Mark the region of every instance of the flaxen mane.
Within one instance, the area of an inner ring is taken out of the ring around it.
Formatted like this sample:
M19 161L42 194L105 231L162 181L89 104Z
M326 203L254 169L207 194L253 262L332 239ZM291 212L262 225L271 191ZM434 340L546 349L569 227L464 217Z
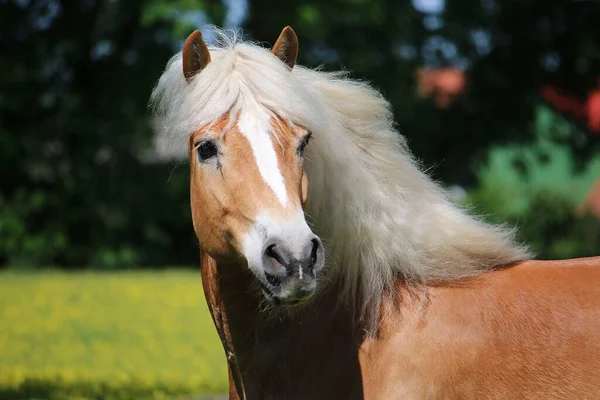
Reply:
M322 238L331 258L329 268L334 277L339 278L348 295L357 301L364 316L376 313L383 293L393 288L395 279L400 278L411 284L455 280L476 275L493 267L529 258L527 251L514 243L512 230L487 224L469 215L449 200L443 189L422 171L394 126L390 104L375 90L365 83L352 80L342 73L328 73L297 66L292 71L268 50L217 30L221 42L210 49L212 62L188 84L182 75L181 52L171 59L152 95L152 103L161 122L161 133L174 141L184 141L194 131L228 113L259 108L305 126L313 132L313 139L307 149L305 166L309 181L308 211L317 234Z

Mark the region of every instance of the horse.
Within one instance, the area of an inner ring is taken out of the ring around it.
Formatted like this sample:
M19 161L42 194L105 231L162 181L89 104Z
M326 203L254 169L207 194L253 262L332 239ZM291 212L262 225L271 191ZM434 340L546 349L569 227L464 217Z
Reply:
M200 246L202 287L227 360L230 399L597 399L600 391L600 257L559 260L537 260L528 247L517 241L514 227L489 223L452 199L409 150L406 140L396 129L390 103L370 83L351 78L349 72L331 72L296 65L299 41L292 27L285 27L271 49L240 38L238 34L215 28L216 43L208 46L199 31L194 31L167 64L149 99L162 134L172 143L187 143L190 166L190 203L193 227Z

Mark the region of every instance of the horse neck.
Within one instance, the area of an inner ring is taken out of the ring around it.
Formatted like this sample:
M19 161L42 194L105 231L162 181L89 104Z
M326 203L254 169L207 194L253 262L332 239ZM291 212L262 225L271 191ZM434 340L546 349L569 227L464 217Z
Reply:
M254 313L258 304L247 293L250 282L245 272L240 266L225 264L218 265L216 261L206 253L201 252L201 269L202 283L209 310L223 346L227 359L229 378L230 399L245 399L243 380L239 363L244 359L238 355L244 353L240 350L249 347L248 339L239 333L246 327L252 331L252 320L249 316ZM236 278L236 271L240 272ZM234 350L238 348L238 354Z
M254 279L245 264L217 262L208 255L202 254L202 281L208 305L228 359L231 397L248 398L262 397L267 393L304 393L308 398L324 394L344 384L348 391L346 398L361 398L360 371L358 359L358 349L362 340L360 327L352 320L350 312L346 308L337 306L338 294L334 289L319 296L310 307L296 313L283 316L261 310L261 294L251 288Z

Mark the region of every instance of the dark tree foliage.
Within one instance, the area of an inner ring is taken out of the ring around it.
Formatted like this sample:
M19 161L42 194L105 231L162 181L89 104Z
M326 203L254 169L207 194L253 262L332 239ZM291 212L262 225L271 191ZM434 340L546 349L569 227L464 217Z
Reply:
M45 1L0 2L0 166L2 173L0 199L0 254L1 262L55 264L77 267L86 265L111 266L143 264L187 263L197 257L195 241L189 220L189 206L186 195L188 185L185 174L178 174L169 181L171 169L168 165L143 163L140 156L151 144L152 134L147 106L150 93L168 58L173 54L168 27L157 23L146 25L141 20L146 1Z

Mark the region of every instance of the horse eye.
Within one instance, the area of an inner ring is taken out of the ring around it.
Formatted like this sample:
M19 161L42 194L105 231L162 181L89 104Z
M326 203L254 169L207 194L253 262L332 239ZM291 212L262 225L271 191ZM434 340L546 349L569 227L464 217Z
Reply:
M310 132L300 140L299 144L297 149L298 155L302 156L306 147L308 144L310 140L310 138L312 134Z
M197 147L197 151L198 157L201 162L207 161L212 158L218 156L218 151L217 147L213 141L208 140L200 143Z

